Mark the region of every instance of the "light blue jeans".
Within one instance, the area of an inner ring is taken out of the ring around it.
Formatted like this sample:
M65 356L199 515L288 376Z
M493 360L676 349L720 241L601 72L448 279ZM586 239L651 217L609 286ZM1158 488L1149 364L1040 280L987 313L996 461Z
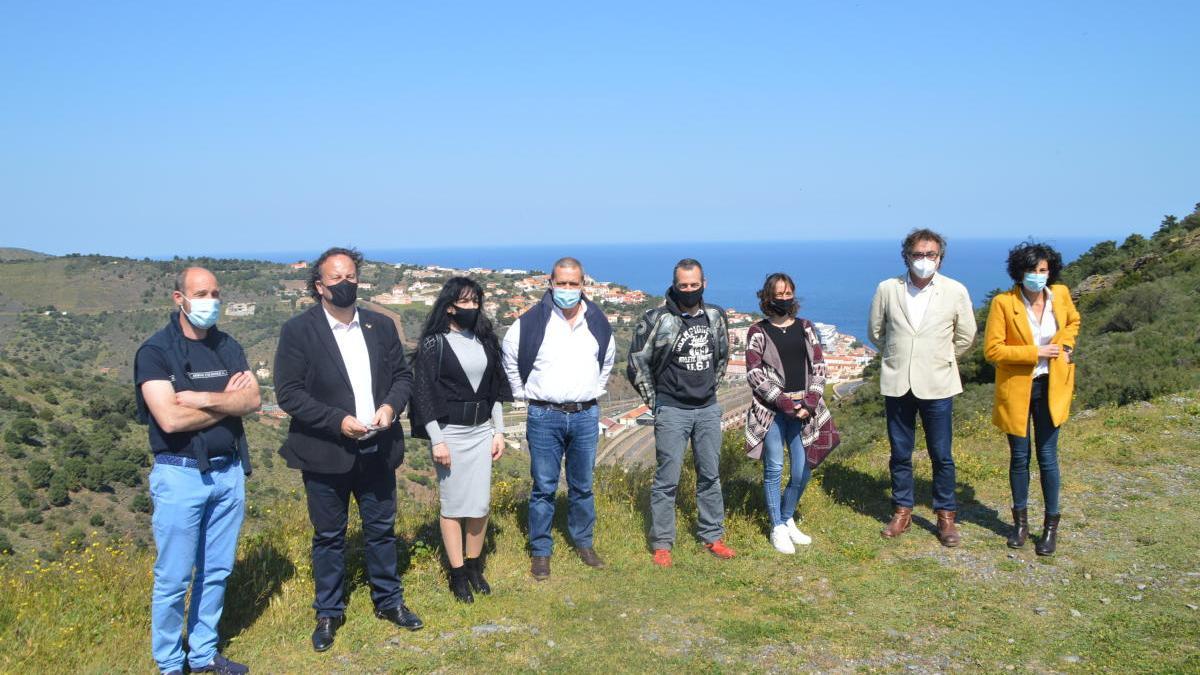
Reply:
M244 515L244 475L240 462L235 460L203 474L197 469L156 463L149 476L150 492L154 506L152 522L157 551L151 607L152 631L152 654L162 672L182 670L185 657L182 644L185 598L190 587L192 592L187 621L190 666L194 669L209 665L217 653L217 626L222 614L226 582L235 561L237 541Z
M802 441L803 423L797 418L777 413L764 439L762 458L764 470L764 496L772 527L784 524L793 516L811 475L811 469L807 463L806 454ZM790 476L787 488L780 494L785 444L790 452Z

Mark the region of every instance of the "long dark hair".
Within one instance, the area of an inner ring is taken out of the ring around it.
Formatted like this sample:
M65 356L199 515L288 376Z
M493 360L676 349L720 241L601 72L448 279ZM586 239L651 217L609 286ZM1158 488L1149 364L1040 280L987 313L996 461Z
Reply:
M443 286L424 325L419 344L423 344L427 337L444 333L450 330L450 315L446 310L460 299L469 298L473 299L478 303L480 310L474 326L459 326L464 329L469 330L487 347L494 350L498 353L499 345L492 323L483 310L484 291L478 283L467 277L456 276L449 279Z

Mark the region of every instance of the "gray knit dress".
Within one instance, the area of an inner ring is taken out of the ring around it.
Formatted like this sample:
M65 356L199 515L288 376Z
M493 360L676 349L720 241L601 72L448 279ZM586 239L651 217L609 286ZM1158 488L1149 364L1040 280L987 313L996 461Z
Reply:
M504 431L502 404L497 401L493 406L491 419L478 425L448 425L443 427L436 421L427 422L426 427L432 446L440 442L446 443L450 452L450 468L434 462L439 484L441 516L449 518L475 518L489 515L492 461L491 448L493 435ZM473 389L477 391L488 366L486 353L480 341L471 333L451 330L446 335L446 343L454 352Z

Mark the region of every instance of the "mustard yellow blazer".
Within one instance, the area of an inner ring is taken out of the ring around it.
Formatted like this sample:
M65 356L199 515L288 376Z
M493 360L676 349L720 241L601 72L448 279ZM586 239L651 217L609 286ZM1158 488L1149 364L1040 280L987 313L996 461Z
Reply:
M996 371L993 416L993 423L1005 433L1021 437L1027 436L1032 388L1032 373L1038 362L1037 351L1019 286L993 297L985 330L984 349L985 358L994 364ZM1075 364L1068 362L1065 353L1049 361L1049 409L1054 426L1060 426L1068 419L1074 388ZM1080 316L1071 299L1069 291L1065 285L1049 286L1053 311L1058 327L1051 343L1074 347L1080 325Z

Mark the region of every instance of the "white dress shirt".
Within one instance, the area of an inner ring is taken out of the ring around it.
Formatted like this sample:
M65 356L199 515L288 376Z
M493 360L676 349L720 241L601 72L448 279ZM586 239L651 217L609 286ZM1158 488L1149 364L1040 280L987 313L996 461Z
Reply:
M325 314L340 352L349 377L355 401L355 409L354 414L357 420L365 425L370 426L373 422L376 410L372 386L372 378L369 355L359 319L357 308L350 323L341 323L326 310Z
M1039 321L1033 309L1032 303L1028 299L1024 292L1019 293L1024 303L1035 345L1041 347L1050 344L1057 331L1057 322L1053 311L1051 295L1048 291L1042 290L1045 297L1045 304L1041 320ZM1049 373L1049 359L1041 356L1033 372L1034 377Z
M615 343L610 336L603 367L598 363L599 344L587 326L585 315L588 308L584 303L575 317L573 324L568 321L560 308L554 306L546 327L545 335L526 383L522 385L518 365L518 355L520 340L520 319L516 321L507 332L503 341L503 364L515 398L560 403L586 402L603 396L615 356Z
M918 288L912 281L911 272L907 272L905 276L907 294L905 300L910 322L914 330L919 330L929 305L932 294L931 289L937 281L938 275L936 271L924 288Z

